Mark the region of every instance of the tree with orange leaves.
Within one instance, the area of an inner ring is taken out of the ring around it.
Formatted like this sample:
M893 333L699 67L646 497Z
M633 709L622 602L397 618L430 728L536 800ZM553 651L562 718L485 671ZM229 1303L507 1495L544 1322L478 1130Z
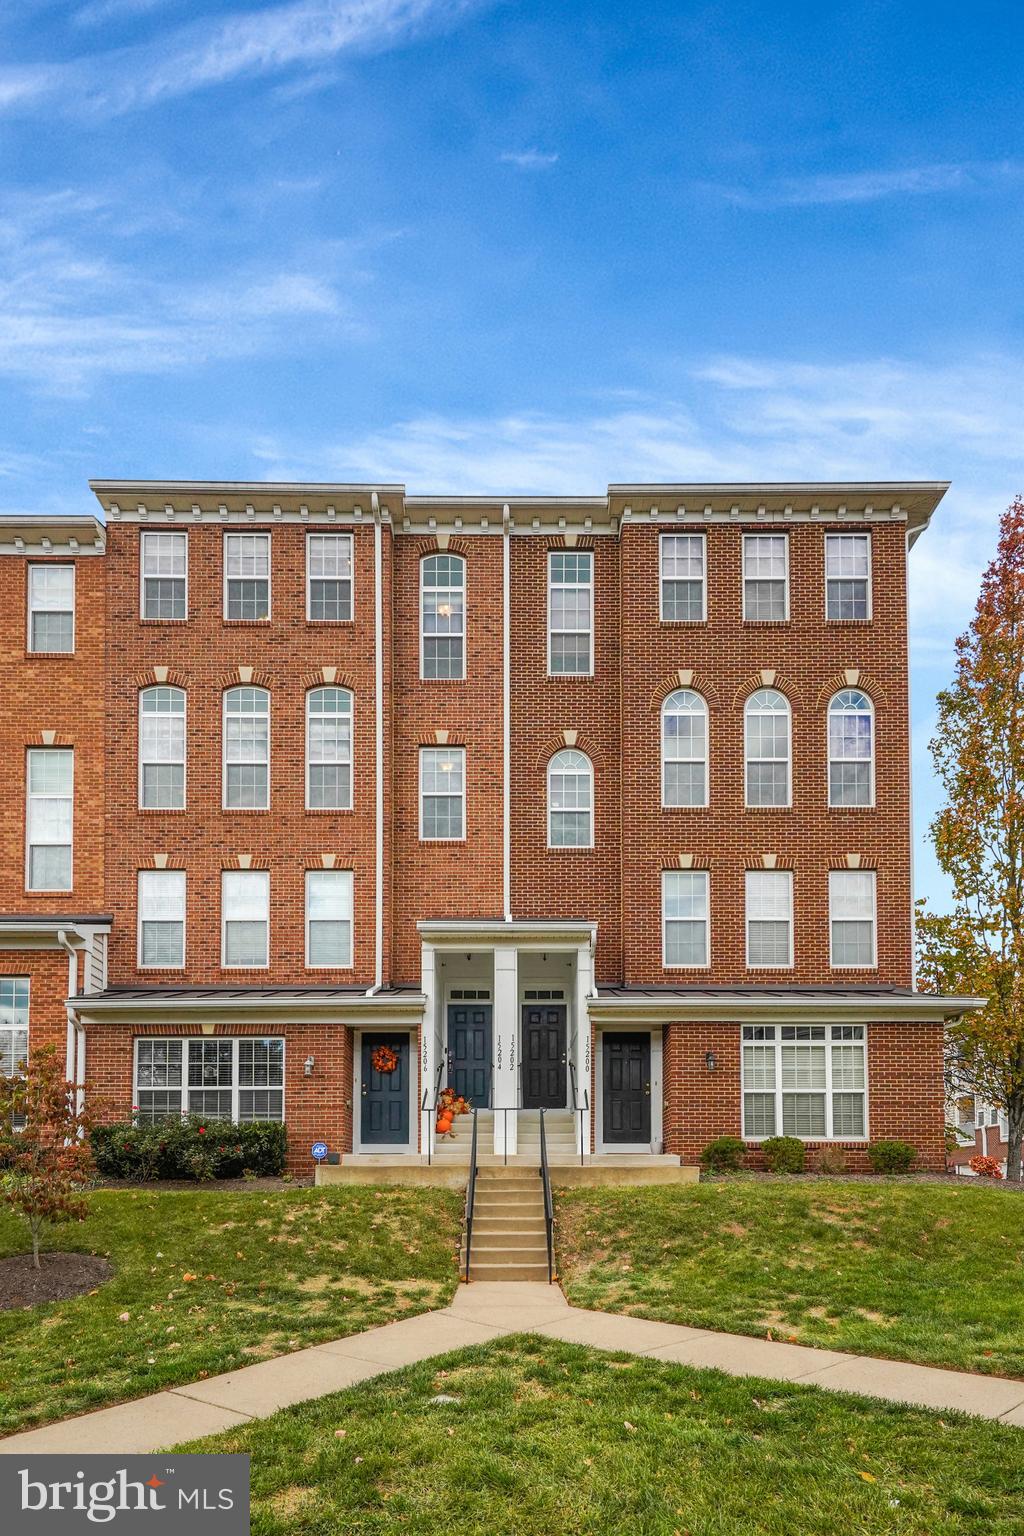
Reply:
M31 1236L34 1268L40 1269L39 1244L46 1225L83 1220L89 1211L83 1192L92 1174L92 1161L87 1142L82 1138L87 1126L86 1116L76 1107L76 1086L68 1082L54 1046L46 1046L31 1052L25 1072L0 1077L0 1190L4 1199L26 1220Z

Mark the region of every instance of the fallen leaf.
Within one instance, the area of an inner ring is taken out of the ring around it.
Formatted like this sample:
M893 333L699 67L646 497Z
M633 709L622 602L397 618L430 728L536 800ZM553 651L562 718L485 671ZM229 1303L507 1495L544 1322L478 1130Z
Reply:
M868 1472L861 1470L859 1473L860 1478L866 1482L871 1483L877 1483L877 1478Z
M347 1429L339 1428L334 1431L335 1437L341 1439L347 1437Z
M127 1311L118 1314L118 1320L122 1322L126 1322L130 1321L131 1314Z
M182 1282L187 1283L193 1282L197 1279L197 1275L194 1272L186 1271L182 1275Z

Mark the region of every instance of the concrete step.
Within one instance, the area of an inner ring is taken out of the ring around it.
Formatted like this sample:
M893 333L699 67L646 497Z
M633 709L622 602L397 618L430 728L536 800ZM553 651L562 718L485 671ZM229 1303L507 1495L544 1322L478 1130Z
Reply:
M546 1263L546 1239L543 1235L539 1238L526 1237L514 1240L506 1236L478 1233L474 1223L472 1254L493 1262L499 1257L507 1258L512 1262L536 1262L543 1258ZM461 1250L464 1258L465 1244Z
M475 1242L477 1235L488 1236L544 1238L545 1232L545 1222L542 1216L534 1220L485 1216L475 1212L473 1228Z
M470 1281L548 1281L548 1272L546 1259L541 1263L479 1262L473 1257L470 1268Z
M474 1213L499 1214L506 1213L510 1215L527 1214L543 1208L543 1195L536 1192L526 1193L497 1194L481 1193L478 1189L474 1202Z

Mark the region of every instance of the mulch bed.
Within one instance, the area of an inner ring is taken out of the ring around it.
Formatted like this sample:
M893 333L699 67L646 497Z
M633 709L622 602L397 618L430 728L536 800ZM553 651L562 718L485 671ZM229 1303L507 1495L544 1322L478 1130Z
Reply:
M113 1277L113 1267L106 1258L80 1253L44 1253L40 1254L40 1270L34 1270L31 1254L22 1254L0 1259L0 1311L24 1308L75 1297L91 1290Z

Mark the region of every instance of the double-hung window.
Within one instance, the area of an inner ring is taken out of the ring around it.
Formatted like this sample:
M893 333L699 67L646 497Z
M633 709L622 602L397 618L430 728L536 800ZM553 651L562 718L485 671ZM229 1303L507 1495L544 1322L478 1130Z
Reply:
M0 1075L11 1076L21 1073L25 1070L28 1054L29 1011L30 982L28 977L0 977Z
M836 968L873 968L876 964L876 874L870 870L831 870L829 874L829 907L830 911L831 967Z
M708 715L706 703L701 695L691 690L675 690L665 699L662 710L662 807L703 806L708 805Z
M223 870L222 875L221 907L222 911L222 967L227 968L265 968L269 962L269 873L265 871L241 871Z
M703 968L709 965L709 874L705 871L664 870L662 874L663 964L665 968Z
M867 1133L866 1088L866 1041L864 1025L759 1025L742 1027L743 1136L758 1140L780 1134L806 1139L864 1139Z
M591 675L593 671L593 557L590 551L554 551L549 553L549 590L548 595L549 647L548 670L550 675Z
M465 836L465 749L460 747L425 747L420 749L420 837L422 841L445 840L462 840Z
M307 695L307 766L306 807L311 810L347 810L352 808L352 695L347 689L333 687L311 689Z
M785 534L744 534L743 539L743 616L745 620L764 621L783 621L789 618L788 539Z
M225 533L224 538L224 615L227 620L257 622L270 619L270 535L266 533Z
M75 646L75 568L73 564L30 564L28 568L29 633L29 652L73 654Z
M140 550L141 592L141 617L148 620L184 621L187 615L188 535L183 532L165 532L145 531L141 533Z
M747 701L745 708L745 793L747 807L788 807L790 802L791 717L788 701L777 689L758 689Z
M27 889L38 891L70 891L72 887L73 800L73 748L32 748L27 751Z
M145 809L179 810L185 808L186 756L186 696L184 690L172 686L157 685L141 690L139 705L139 805Z
M136 1041L134 1099L138 1121L146 1124L174 1121L186 1113L218 1120L245 1121L282 1121L284 1117L284 1039L273 1037L243 1037L219 1039L141 1038Z
M185 960L186 875L184 871L145 870L138 874L138 963L141 968L183 968Z
M745 882L747 966L751 968L787 968L793 966L793 888L791 871L746 870Z
M697 622L706 619L706 596L705 573L706 543L703 533L665 534L660 537L660 560L661 620L669 622Z
M421 563L421 675L423 679L463 680L466 676L465 657L465 600L466 578L465 561L458 555L438 554L425 557Z
M829 805L833 807L856 806L871 806L874 801L873 711L870 699L858 689L844 689L831 698L828 713L829 778Z
M223 710L223 804L225 809L269 809L270 694L263 688L240 686L225 691Z
M593 769L589 757L574 749L565 749L554 754L548 765L548 847L593 847Z
M317 622L343 622L353 619L353 535L338 533L309 533L307 537L307 619Z
M826 618L830 620L865 621L871 619L871 536L866 533L826 534L825 543L826 598Z
M307 870L306 876L306 968L346 968L352 966L353 874L351 870Z

